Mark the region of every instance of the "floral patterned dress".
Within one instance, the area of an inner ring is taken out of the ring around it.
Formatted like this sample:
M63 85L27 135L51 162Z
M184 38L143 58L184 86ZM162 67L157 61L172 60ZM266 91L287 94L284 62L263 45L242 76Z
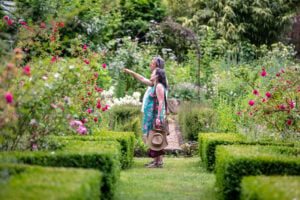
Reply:
M142 126L142 130L144 134L146 134L147 137L149 133L152 129L153 127L153 123L154 111L153 113L154 107L154 98L158 99L157 98L155 94L155 86L152 86L152 87L149 91L145 101L144 110L144 114ZM159 104L158 100L156 100L156 105L155 116L159 115L158 114L158 110ZM161 113L160 120L162 120L164 115L165 109L164 105ZM165 96L166 94L166 90L164 86L163 85L164 91Z

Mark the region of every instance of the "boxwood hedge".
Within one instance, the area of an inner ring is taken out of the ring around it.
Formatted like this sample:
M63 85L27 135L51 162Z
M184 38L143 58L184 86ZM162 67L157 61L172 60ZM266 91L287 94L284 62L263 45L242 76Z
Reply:
M199 133L198 140L200 156L205 165L208 170L212 170L214 169L215 161L215 151L217 146L220 145L231 145L235 144L254 145L265 145L284 146L289 146L291 147L295 145L292 143L281 143L277 142L261 141L247 141L245 137L244 136L240 134L226 133Z
M103 174L103 184L101 188L102 198L105 199L109 199L113 196L115 189L116 181L118 180L120 172L120 150L121 148L118 142L114 141L89 141L67 140L63 140L63 147L61 150L50 152L43 151L33 152L26 151L22 152L4 152L0 153L0 162L7 162L22 163L34 165L48 166L67 167L73 167L90 168L99 169Z
M283 147L275 146L264 146L258 145L254 146L250 145L229 145L225 146L221 145L216 148L216 184L220 194L220 199L239 199L241 189L240 186L241 181L244 176L255 175L300 175L300 148Z
M54 200L58 199L75 200L82 200L86 199L93 200L100 200L100 187L102 184L102 174L98 170L86 169L57 168L41 167L26 165L4 164L0 164L0 186L0 199L13 200L20 200L27 199L36 200L45 199Z
M59 141L64 140L72 140L93 141L116 141L120 143L121 147L121 155L120 160L122 168L125 169L131 167L133 162L134 149L135 141L135 136L133 132L122 132L102 131L95 131L94 135L92 136L85 135L81 136L58 136L54 138Z
M293 200L300 199L300 176L251 176L243 178L241 185L242 190L241 199L244 200L271 200L269 199L276 200Z

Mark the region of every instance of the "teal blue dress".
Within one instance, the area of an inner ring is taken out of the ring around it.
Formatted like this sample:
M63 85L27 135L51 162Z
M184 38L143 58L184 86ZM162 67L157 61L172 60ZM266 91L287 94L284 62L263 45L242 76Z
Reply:
M153 127L154 107L154 98L156 98L156 107L155 114L156 118L158 114L159 101L158 103L157 97L155 94L155 86L153 86L148 92L145 102L144 109L144 114L142 126L142 131L147 137L150 131L151 131ZM164 115L165 109L165 103L164 101L163 107L160 118L160 120L162 120ZM166 94L166 90L164 86L163 85L164 91L165 96Z

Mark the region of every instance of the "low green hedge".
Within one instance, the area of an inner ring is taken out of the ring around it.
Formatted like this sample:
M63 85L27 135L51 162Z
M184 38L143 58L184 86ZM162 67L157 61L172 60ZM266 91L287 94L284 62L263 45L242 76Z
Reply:
M251 176L243 178L241 185L242 190L241 199L244 200L300 200L300 176Z
M292 147L295 145L292 143L281 143L277 142L259 141L246 141L246 139L243 135L239 134L229 133L199 133L198 140L200 156L205 165L208 170L212 170L214 169L215 161L215 151L217 146L220 145L231 145L235 144L254 145L263 145L282 146L287 146Z
M101 188L102 198L105 199L109 199L113 196L118 178L120 173L120 150L121 148L118 142L112 141L87 141L67 140L61 141L63 145L62 149L54 152L45 152L41 151L35 152L31 152L27 151L23 152L4 152L0 153L0 162L7 162L22 163L34 165L48 166L67 167L73 167L90 168L99 169L103 174L103 184Z
M300 175L300 148L283 147L275 146L264 146L258 145L254 146L250 145L229 145L225 146L221 145L216 148L216 183L218 190L220 193L220 199L239 199L239 195L241 190L240 185L241 181L244 176L255 175Z
M100 188L102 184L102 174L98 170L86 169L55 168L31 166L27 165L4 164L0 164L0 199L11 200L21 200L25 199L38 200L44 199L55 200L59 199L74 200L82 200L86 199L93 200L100 200Z
M133 132L122 132L102 131L95 131L93 136L84 135L82 136L58 136L54 138L59 141L64 140L72 140L93 141L116 141L120 143L121 147L121 155L120 160L122 168L125 169L131 167L133 162L134 150L135 140L135 136Z

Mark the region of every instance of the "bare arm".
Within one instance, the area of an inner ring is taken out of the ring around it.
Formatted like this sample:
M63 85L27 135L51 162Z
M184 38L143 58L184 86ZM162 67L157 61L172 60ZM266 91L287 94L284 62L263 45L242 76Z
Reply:
M159 83L156 87L156 91L157 97L159 104L158 109L158 113L156 121L156 125L158 126L160 122L160 118L163 107L164 99L164 89L162 85L160 84Z
M133 76L141 82L149 86L153 86L153 82L151 80L147 79L141 75L131 70L125 68L123 71L126 73L133 75Z

